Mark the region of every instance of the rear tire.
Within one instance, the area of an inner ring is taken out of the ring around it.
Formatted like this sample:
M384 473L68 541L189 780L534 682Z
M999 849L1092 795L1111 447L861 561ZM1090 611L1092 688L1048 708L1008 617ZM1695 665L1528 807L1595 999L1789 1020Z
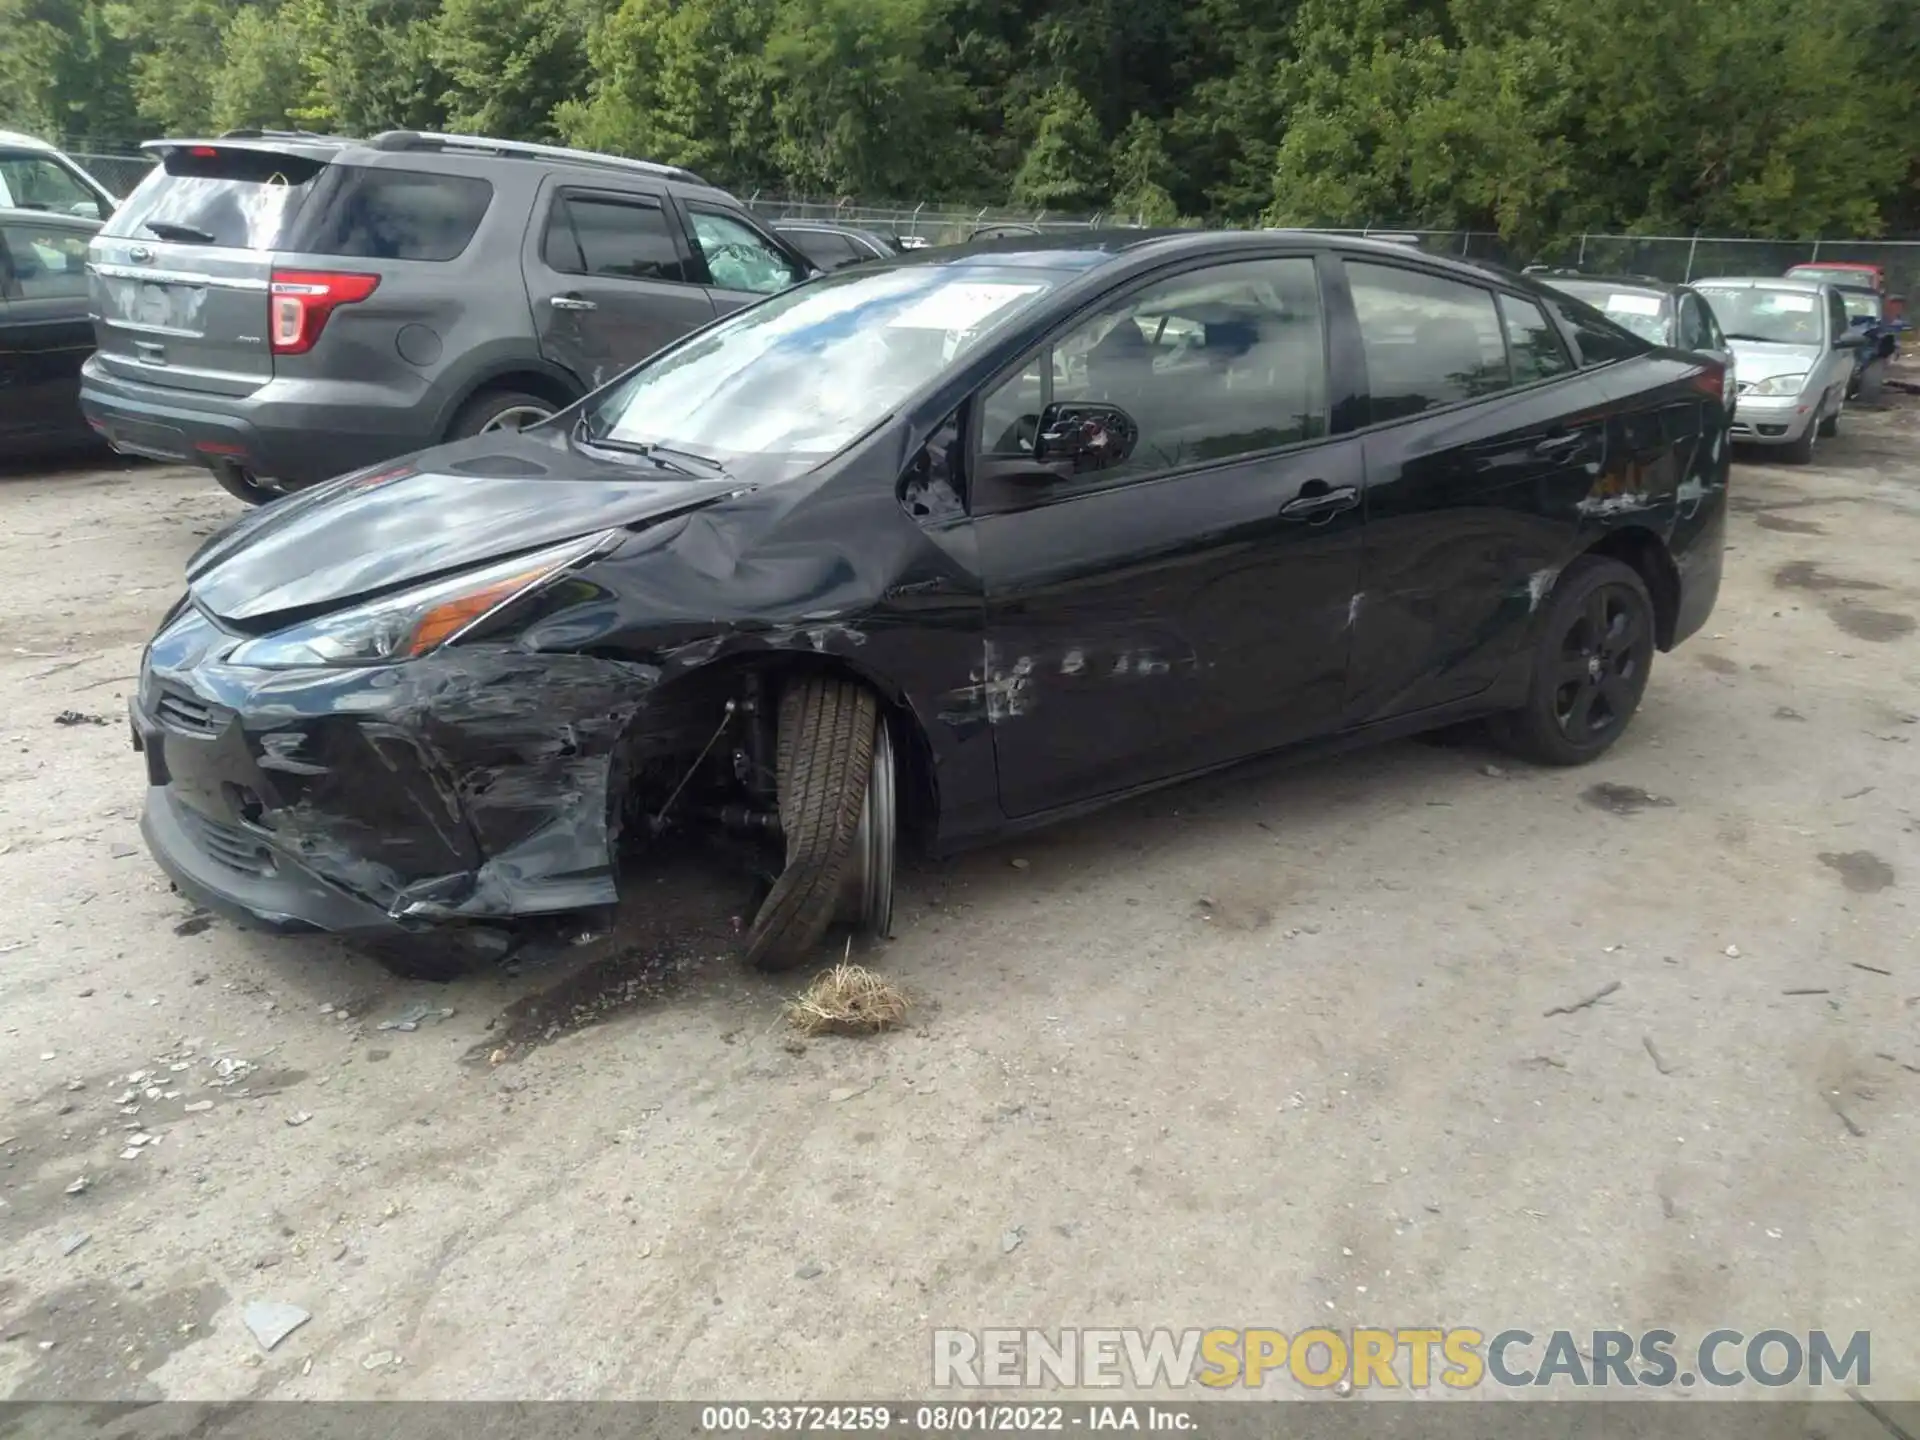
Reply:
M1574 563L1561 577L1536 638L1529 697L1523 707L1494 717L1488 726L1502 746L1535 763L1559 766L1581 765L1602 756L1626 730L1644 694L1655 648L1655 611L1645 583L1632 567L1611 558L1587 555Z
M881 719L874 694L860 685L840 679L810 678L789 685L780 698L776 746L778 807L786 846L786 865L766 897L748 933L746 959L765 971L784 971L807 961L843 902L857 837L862 837L864 815ZM888 864L885 917L891 914L891 868Z
M250 505L261 505L281 497L283 491L262 485L256 480L251 472L234 465L223 464L213 468L212 473L218 484L230 494Z
M456 414L446 434L449 440L468 438L490 430L521 429L549 417L563 408L544 398L526 392L506 390L489 390L471 397Z

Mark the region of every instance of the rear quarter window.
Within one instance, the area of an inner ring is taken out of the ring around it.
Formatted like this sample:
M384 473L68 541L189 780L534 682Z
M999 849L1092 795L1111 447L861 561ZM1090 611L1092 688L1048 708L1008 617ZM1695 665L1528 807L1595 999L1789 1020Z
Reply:
M439 262L454 259L466 249L488 209L494 192L490 182L473 177L358 166L332 166L303 211L290 248L304 253L350 258Z

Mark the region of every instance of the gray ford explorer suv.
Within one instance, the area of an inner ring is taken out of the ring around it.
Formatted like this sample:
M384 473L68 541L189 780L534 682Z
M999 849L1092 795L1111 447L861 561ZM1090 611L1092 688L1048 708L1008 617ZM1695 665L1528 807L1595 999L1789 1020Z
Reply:
M242 131L211 139L151 142L159 162L90 245L89 266L98 351L84 366L81 403L88 421L122 452L206 465L227 490L252 503L440 441L540 421L683 334L814 273L804 256L757 224L731 196L684 169L553 147L460 136L391 131L362 141L301 133Z

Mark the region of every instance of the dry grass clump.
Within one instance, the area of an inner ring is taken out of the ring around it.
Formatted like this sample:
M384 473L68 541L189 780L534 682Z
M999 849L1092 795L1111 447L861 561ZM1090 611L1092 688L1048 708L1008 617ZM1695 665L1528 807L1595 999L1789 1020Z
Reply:
M818 975L806 990L788 1002L785 1012L790 1023L804 1035L815 1036L826 1034L867 1035L890 1029L905 1017L910 1001L902 991L862 965L843 962Z

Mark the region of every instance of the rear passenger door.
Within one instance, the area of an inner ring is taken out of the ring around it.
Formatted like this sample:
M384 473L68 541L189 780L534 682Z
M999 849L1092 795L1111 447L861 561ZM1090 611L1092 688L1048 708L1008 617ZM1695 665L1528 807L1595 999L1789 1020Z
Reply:
M1519 649L1574 527L1576 509L1602 464L1605 440L1605 398L1576 368L1555 327L1534 300L1410 265L1349 256L1343 268L1364 353L1369 426L1365 437L1366 509L1361 595L1356 602L1347 721L1366 723L1467 699L1490 687Z
M550 184L537 222L529 231L524 271L542 353L594 388L625 369L714 318L715 308L705 288L693 278L693 258L665 195Z
M64 436L77 438L86 432L78 407L79 370L94 344L88 312L88 283L85 271L87 234L70 227L22 220L0 227L0 454L9 442L21 444Z
M809 278L808 262L788 251L742 218L715 205L688 201L685 207L698 266L697 273L706 281L715 310L722 315Z

